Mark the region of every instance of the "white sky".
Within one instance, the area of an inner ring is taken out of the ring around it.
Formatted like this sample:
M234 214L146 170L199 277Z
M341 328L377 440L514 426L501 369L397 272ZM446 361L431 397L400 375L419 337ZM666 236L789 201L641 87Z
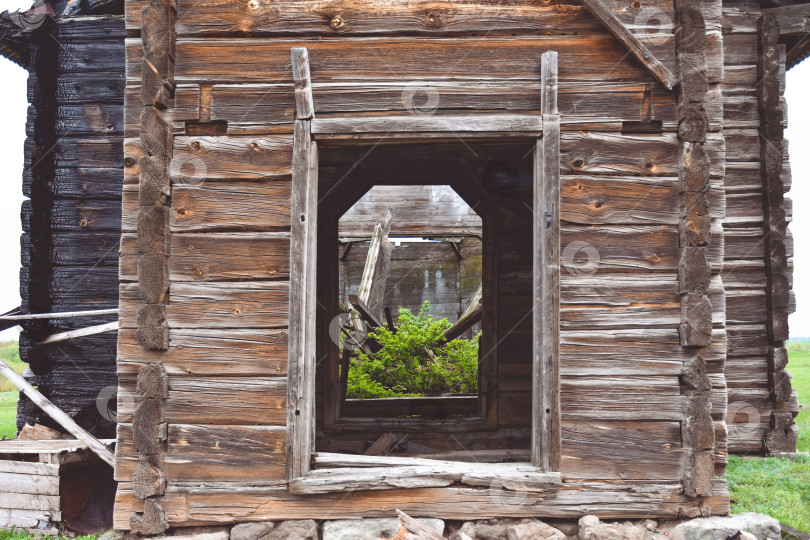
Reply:
M0 58L0 101L3 105L2 125L0 127L0 227L0 313L20 305L19 289L20 247L20 205L24 199L21 189L22 177L24 131L27 112L26 89L27 74L23 69L4 58ZM789 109L789 125L786 136L790 141L790 152L794 186L789 196L794 200L794 221L791 225L795 244L794 273L794 286L798 310L790 319L791 338L810 337L810 283L800 278L810 270L810 211L806 214L800 210L810 208L810 185L807 178L810 173L810 99L806 98L810 90L810 61L805 61L787 73L787 98ZM31 0L0 0L0 11L31 5ZM0 340L16 339L19 331L15 328L0 332Z

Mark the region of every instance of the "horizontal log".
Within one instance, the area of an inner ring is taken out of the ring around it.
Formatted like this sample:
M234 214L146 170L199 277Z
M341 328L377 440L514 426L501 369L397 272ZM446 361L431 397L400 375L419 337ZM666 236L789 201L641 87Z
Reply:
M303 477L291 480L289 487L292 493L306 495L353 491L381 490L403 488L409 489L431 487L442 487L457 483L478 486L489 486L497 482L506 490L546 494L551 495L559 489L561 482L560 473L541 472L529 464L485 464L457 463L426 460L426 464L374 467L321 469L307 473Z
M57 200L52 202L47 221L54 232L115 232L120 231L121 215L121 207L118 201L112 200L95 201L91 200ZM30 230L31 206L24 203L21 214L23 229Z
M244 179L251 180L271 177L287 177L291 176L292 146L292 135L276 135L259 138L246 136L189 137L176 137L174 143L174 153L171 166L171 174L174 182L196 185L210 179Z
M50 191L56 198L65 199L74 199L78 198L99 200L120 199L123 180L122 164L116 168L63 168L55 170L53 179L48 186ZM23 172L23 194L29 197L31 196L31 170L26 168Z
M439 79L401 82L341 83L317 83L312 86L316 115L345 114L369 111L410 114L421 106L428 107L437 115L457 113L461 110L479 111L540 111L540 94L535 80L479 81L447 81ZM290 124L293 118L294 102L291 84L235 84L231 85L214 85L212 89L211 119L228 121L229 128L243 131L267 129L269 125ZM559 109L566 122L613 119L620 122L626 120L639 120L645 85L619 82L569 84L559 90ZM665 120L674 120L676 112L673 96L658 92L655 96L656 117Z
M12 508L0 508L0 528L9 529L16 528L38 529L42 523L55 522L61 521L63 514L59 511L22 509ZM45 529L42 534L56 536L58 532L54 527L53 529Z
M124 39L126 35L124 19L120 16L94 16L84 15L80 17L62 17L57 20L57 34L61 43L71 43L79 41L116 41Z
M11 473L5 472L0 478L0 490L5 494L21 494L44 495L59 495L59 476L36 475L20 473Z
M121 60L124 56L125 48L124 41L119 38L105 40L93 40L85 42L67 42L61 44L57 57L58 74L85 72L107 72L120 70Z
M171 248L169 258L169 273L172 282L266 280L289 278L289 233L195 233L173 234L171 238ZM135 234L125 233L122 237L120 264L120 273L121 281L135 281L137 277L137 255L135 251Z
M523 493L518 499L496 485L488 489L460 488L433 488L398 490L369 493L336 494L313 497L292 495L285 487L263 487L250 489L249 484L224 490L184 486L169 491L161 502L171 524L210 524L232 522L318 518L329 519L368 517L390 517L398 507L412 516L424 516L466 520L502 517L540 517L575 518L591 512L603 519L633 518L642 515L648 517L676 517L681 509L697 505L684 496L679 482L654 484L628 481L624 482L575 482L570 485L563 485L557 495L543 500L535 494ZM125 484L120 486L116 499L114 526L118 529L127 529L130 512L138 508L138 501ZM715 495L704 498L712 513L725 515L729 510L726 480L713 480Z
M265 481L285 478L286 427L278 427L245 425L221 426L171 424L168 429L168 443L163 470L169 484L179 481L248 481L257 477ZM139 460L132 439L132 424L119 424L116 451L117 460L115 478L119 481L131 481Z
M177 28L178 35L216 35L229 34L240 35L246 32L252 35L337 34L366 34L407 32L439 35L481 33L496 35L517 32L553 32L562 27L570 27L579 32L599 32L603 28L575 2L565 2L560 6L535 6L526 1L507 7L489 2L446 3L439 11L426 10L416 2L407 2L393 6L379 7L373 11L345 6L338 10L327 2L308 3L301 1L291 2L282 10L262 8L254 12L245 12L227 0L219 0L209 5L201 6L194 2L179 2ZM141 22L140 11L127 5L127 29L139 29ZM341 23L329 24L339 14Z
M24 494L3 492L3 508L34 510L40 510L44 512L56 512L60 510L60 497L58 493L54 495Z
M162 362L170 377L252 377L285 376L287 371L287 330L274 330L241 328L212 331L205 329L180 329L171 329L168 352L144 352L137 342L134 330L124 329L119 331L117 368L120 377L136 375L142 362Z
M172 424L241 425L249 418L254 419L254 425L286 426L286 413L287 381L285 377L200 377L187 374L181 377L172 378L171 387L165 405L166 422ZM118 410L118 423L131 423L135 405L141 400L131 398L122 400L122 405ZM130 396L135 395L134 380L121 375L119 379L119 388L128 390Z
M641 78L645 81L653 81L617 41L605 33L598 36L582 36L467 39L413 40L409 38L352 38L340 40L276 40L246 39L218 41L191 39L178 41L176 50L177 60L174 78L179 82L193 82L205 80L215 83L265 83L269 81L292 83L292 73L289 69L289 51L292 46L307 47L313 68L313 83L344 80L372 80L386 78L409 80L437 77L467 77L478 74L490 79L512 79L539 72L541 53L548 50L561 51L560 80L605 81L605 74L610 74L610 80L623 81ZM142 50L140 39L127 39L127 79L139 80ZM421 60L432 57L434 62L426 63ZM595 49L601 52L597 57L592 54Z
M561 136L561 175L600 174L639 176L677 176L680 170L680 160L676 135L669 133L657 136L639 135L634 136L617 134L581 132L564 132ZM711 163L711 176L717 178L722 177L724 172L724 146L722 138L709 134L705 148Z
M231 328L285 328L288 323L289 283L285 282L256 282L224 283L172 283L171 302L167 307L168 324L170 328L208 328L212 329ZM137 284L122 284L120 300L120 322L122 328L137 328L136 316L139 303Z
M216 232L238 232L255 231L278 232L290 229L290 183L285 181L250 182L234 181L208 181L198 185L175 185L172 191L172 206L170 216L170 228L173 233L209 231ZM128 233L135 233L137 226L138 193L134 186L127 185L122 192L122 205L124 209L121 230Z
M39 463L23 461L0 460L0 472L12 474L20 474L30 476L44 476L59 477L59 465L47 463ZM2 453L2 447L0 444L0 453Z
M480 133L501 133L502 137L512 134L523 136L530 135L540 135L543 129L541 117L532 115L499 115L442 115L422 116L410 115L388 116L316 118L312 120L312 134L317 135L349 135L353 137L367 135L372 137L400 133L414 133L418 134L435 133L469 134Z
M89 168L119 168L123 162L123 155L120 138L84 138L64 137L56 141L52 148L46 149L53 157L55 168L72 168L76 167ZM31 157L33 149L33 139L27 138L25 142L24 165L26 169L31 167Z
M104 103L93 103L81 105L58 105L53 132L58 138L67 136L74 137L110 137L123 134L123 105L120 101L112 104ZM34 127L30 122L27 126L27 136L34 137Z

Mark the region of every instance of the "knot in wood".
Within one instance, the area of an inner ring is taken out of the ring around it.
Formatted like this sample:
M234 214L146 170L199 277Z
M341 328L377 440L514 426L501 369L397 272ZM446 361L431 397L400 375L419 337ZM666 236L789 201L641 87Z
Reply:
M336 30L341 28L346 25L344 21L340 15L335 15L330 21L330 27Z
M249 9L256 11L259 7L259 2L256 0L249 0L248 5Z
M194 142L190 144L193 150L200 150L202 147L201 143L197 141Z
M631 2L631 6L632 8L637 10L641 8L641 2L638 0L633 0L635 1Z
M426 19L426 26L430 28L440 28L443 24L441 17L438 12L432 11L427 14Z
M125 167L131 167L135 165L135 161L134 158L130 157L126 157L124 160Z
M204 275L203 271L199 269L195 269L194 272L196 276L201 277Z
M84 228L88 226L88 220L84 218L82 218L81 220L80 218L79 225L80 227Z
M572 166L577 169L581 169L584 165L585 164L584 160L580 159L577 159L573 161Z
M241 316L242 314L242 310L238 308L235 308L232 313L236 316Z

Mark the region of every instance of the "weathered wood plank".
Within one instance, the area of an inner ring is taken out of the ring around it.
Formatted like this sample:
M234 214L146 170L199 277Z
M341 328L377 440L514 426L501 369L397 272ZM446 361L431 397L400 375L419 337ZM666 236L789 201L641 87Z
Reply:
M288 322L289 282L270 282L254 281L233 283L225 282L203 283L172 283L171 304L167 306L168 323L170 328L209 328L213 329L230 328L285 328ZM122 328L137 328L135 307L139 302L136 284L122 284L120 295L120 323Z
M634 34L599 0L583 0L583 3L600 22L605 25L612 35L624 45L636 59L640 61L653 76L671 91L678 83L678 78L662 63L654 56L643 42Z
M59 465L46 463L39 463L19 461L4 460L0 460L0 472L12 474L22 474L30 476L59 476ZM0 445L0 453L3 453L2 445Z
M0 491L5 494L22 494L45 495L53 495L58 496L59 492L59 480L58 476L35 475L23 473L15 473L5 472L0 478Z
M498 481L505 490L525 492L551 494L560 488L561 478L559 473L542 472L536 467L526 464L483 464L459 463L424 460L425 464L391 466L318 469L290 482L290 491L297 494L308 495L353 491L382 490L402 488L412 489L417 488L449 486L454 483L481 486L489 486Z
M141 363L161 361L170 377L252 377L285 376L287 369L287 330L275 330L240 328L211 331L206 329L172 329L168 352L151 352L140 349L132 329L119 330L117 369L120 377L136 375Z
M289 279L289 234L285 232L279 233L193 233L172 235L169 262L170 279L174 282L263 280ZM136 267L135 234L125 233L122 237L119 262L120 281L133 281L137 279Z
M314 70L313 83L351 79L355 81L388 79L409 80L436 77L469 77L478 74L489 79L512 79L540 72L540 55L547 50L565 51L560 63L561 81L604 81L606 72L615 80L652 79L613 37L605 34L597 36L531 37L516 38L414 40L410 38L362 38L339 40L278 40L244 39L225 41L191 39L177 41L175 79L180 83L205 80L215 83L293 83L290 67L290 47L307 47ZM127 44L127 79L139 80L142 50L141 41L128 39ZM422 60L429 57L435 61L427 63ZM593 50L598 50L602 53L594 57Z
M231 492L202 487L180 486L169 492L162 502L171 523L212 524L223 521L307 519L316 517L328 519L367 517L389 517L398 507L414 516L426 516L462 520L529 516L538 517L575 518L591 512L603 519L636 517L640 511L651 517L676 517L682 508L696 507L696 503L683 495L681 485L675 482L654 483L626 481L622 482L584 482L562 487L556 496L544 499L534 494L525 493L516 499L498 486L487 489L459 488L435 488L396 490L370 493L332 494L315 499L291 494L284 487L232 488ZM136 508L136 500L124 484L116 497L115 528L127 529L130 512ZM717 478L713 495L704 499L712 513L725 515L729 510L726 481ZM508 500L523 504L505 504ZM233 494L239 494L238 504ZM358 513L358 508L368 509Z
M427 133L458 133L469 134L481 132L488 133L503 132L504 135L512 133L531 134L537 135L543 132L543 122L540 116L499 114L501 115L480 115L384 116L329 118L317 118L312 120L312 132L317 135L348 135L377 137L381 134L408 133L416 133L421 135Z
M283 479L284 475L284 449L286 442L286 429L282 427L245 425L219 426L171 424L168 429L168 444L164 465L164 472L169 483L181 481L203 482L211 480L239 482L259 477L265 480ZM120 481L131 481L138 461L132 438L132 424L119 424L116 451L117 461L115 478Z
M166 403L166 421L170 424L192 424L225 426L244 424L246 418L255 419L255 425L284 426L286 421L286 408L287 382L285 377L248 377L210 376L202 377L187 374L173 379ZM118 423L131 423L137 400L129 398L123 401L122 406L118 408ZM134 388L134 381L120 378L121 386Z
M248 11L228 0L220 0L203 5L192 1L180 0L178 7L177 31L179 35L192 36L233 34L270 35L353 35L411 33L443 35L483 33L487 35L508 35L517 32L557 32L563 27L582 33L604 31L600 24L589 17L580 4L570 0L554 6L538 5L527 2L512 3L508 6L486 1L470 2L442 2L433 10L413 1L377 6L372 10L346 5L338 7L329 2L315 2L297 1L286 3L283 10L260 5L256 10ZM127 3L127 29L134 30L140 27L140 12ZM655 2L665 9L665 2Z
M292 137L288 135L275 135L258 138L246 136L176 137L174 141L174 152L171 165L172 182L194 185L213 179L241 179L250 180L277 177L288 177L291 173L292 145Z

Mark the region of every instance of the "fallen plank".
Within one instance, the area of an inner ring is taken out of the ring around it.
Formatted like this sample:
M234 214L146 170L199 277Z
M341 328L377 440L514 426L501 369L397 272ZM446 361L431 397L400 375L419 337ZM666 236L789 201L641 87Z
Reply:
M0 360L0 372L22 391L36 405L78 439L84 443L105 462L114 467L116 462L113 453L103 444L52 403L2 360Z

